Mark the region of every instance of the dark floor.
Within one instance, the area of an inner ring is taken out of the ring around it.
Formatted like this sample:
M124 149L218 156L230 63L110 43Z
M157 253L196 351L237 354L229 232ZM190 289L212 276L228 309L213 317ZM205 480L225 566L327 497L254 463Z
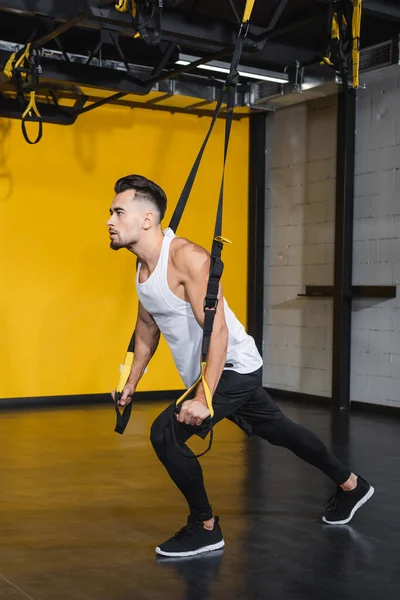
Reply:
M0 428L2 440L0 526L0 598L8 600L129 600L225 600L330 600L398 600L400 596L400 419L356 413L349 418L332 419L329 410L279 401L287 415L314 430L341 459L372 482L377 493L357 514L350 526L332 527L322 525L320 515L334 487L325 476L287 452L256 439L248 440L228 421L217 426L213 450L202 460L210 497L215 511L220 516L226 544L223 552L205 557L162 562L155 559L154 547L183 526L188 511L153 453L148 440L149 425L164 405L159 403L136 406L129 426L123 437L115 433L113 406L0 412Z

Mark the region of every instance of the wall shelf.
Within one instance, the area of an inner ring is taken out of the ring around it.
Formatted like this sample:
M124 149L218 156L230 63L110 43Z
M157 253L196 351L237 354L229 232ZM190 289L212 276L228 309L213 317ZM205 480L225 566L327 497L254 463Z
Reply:
M390 299L395 298L397 289L396 286L382 286L370 285L372 286L352 286L352 292L351 297L355 299L358 298L379 298ZM306 286L304 294L298 294L299 297L333 297L334 291L334 286Z

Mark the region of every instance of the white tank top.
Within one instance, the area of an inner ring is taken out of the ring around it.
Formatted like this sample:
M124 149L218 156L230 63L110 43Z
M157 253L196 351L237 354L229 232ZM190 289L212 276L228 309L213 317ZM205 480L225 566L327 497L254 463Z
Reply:
M141 266L139 261L136 279L136 286L139 299L146 311L152 316L171 349L175 364L186 387L190 387L197 379L200 373L201 350L203 333L203 329L199 326L189 303L177 297L168 286L167 275L170 244L175 237L174 232L169 228L164 231L164 236L160 256L155 269L144 283L139 283L139 277ZM229 334L226 368L243 374L252 372L262 367L262 359L258 351L253 338L249 336L224 299L224 311Z

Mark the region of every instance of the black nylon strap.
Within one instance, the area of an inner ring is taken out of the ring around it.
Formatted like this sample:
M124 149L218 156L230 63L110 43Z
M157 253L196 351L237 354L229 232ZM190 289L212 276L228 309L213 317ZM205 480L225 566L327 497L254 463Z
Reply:
M37 122L38 124L38 132L36 138L33 140L30 139L27 133L26 126L26 122L30 122L30 121L31 120L26 117L22 118L21 127L24 138L27 143L33 145L37 144L41 139L42 138L43 130L43 123L41 118L37 118L33 121L32 122Z
M215 110L209 129L188 177L172 216L169 226L175 233L177 230L189 197L205 150L221 109L224 96L224 91L222 91Z
M204 318L202 348L201 352L202 358L202 362L206 362L209 350L218 301L219 284L223 271L224 266L221 257L223 246L223 242L216 239L222 232L223 206L224 186L225 170L229 144L235 99L235 88L230 85L228 89L227 108L227 114L225 132L225 140L223 168L220 192L216 220L214 234L214 238L211 250L209 277L204 305Z
M134 353L135 347L135 331L134 331L131 338L128 348L127 352L130 352Z
M203 456L211 449L214 435L212 422L211 417L209 417L203 421L203 426L207 426L208 432L210 434L208 448L199 454L195 454L190 451L184 446L183 447L178 443L175 430L176 424L176 420L175 415L179 414L182 405L178 405L175 410L171 411L170 421L173 440L176 446L179 450L181 454L187 458L199 458Z
M121 414L120 410L118 406L118 402L122 396L122 392L115 392L115 398L114 405L116 413L116 425L114 431L120 434L123 434L129 421L131 415L132 405L132 400L125 408ZM135 345L135 330L131 337L127 351L134 353Z
M160 0L153 0L151 7L144 7L142 3L136 3L136 16L135 20L140 34L143 40L149 45L156 45L160 43L161 39L161 13L163 6L163 2L160 3ZM147 29L148 27L153 29L153 33L151 36ZM148 15L148 10L151 13Z
M217 213L214 234L214 238L221 236L222 232L223 205L224 187L225 171L232 123L233 117L233 113L235 102L235 88L233 85L229 85L227 91L227 105L226 112L227 110L225 133L224 154L221 185L217 211Z
M116 425L114 431L122 435L127 427L131 415L132 405L132 401L125 407L122 413L120 411L118 407L118 402L122 395L122 393L116 392L115 397L115 405L114 403L116 414Z

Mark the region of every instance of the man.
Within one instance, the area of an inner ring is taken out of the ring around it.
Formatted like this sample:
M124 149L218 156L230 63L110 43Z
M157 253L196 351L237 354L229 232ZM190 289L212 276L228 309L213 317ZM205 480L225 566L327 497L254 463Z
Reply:
M124 407L131 401L137 385L157 347L161 331L169 345L179 372L186 386L190 387L199 377L204 308L203 303L207 287L210 259L206 250L186 239L176 237L170 229L163 231L160 225L166 210L166 195L159 186L142 176L132 175L117 180L108 225L112 249L125 248L137 256L136 284L139 301L136 329L134 362L119 404ZM210 345L205 377L213 396L214 424L226 417L234 422L248 435L257 435L273 444L288 448L298 456L321 470L337 484L337 492L322 518L325 523L336 524L348 523L358 508L372 496L374 489L361 477L348 470L331 454L315 434L288 419L280 410L262 387L262 360L252 337L248 335L227 304L220 286L219 298ZM168 556L189 556L221 548L224 542L217 517L213 516L204 485L201 466L185 443L194 433L204 438L208 427L204 422L210 415L202 385L198 385L193 398L182 403L180 413L174 414L175 402L158 416L151 427L151 441L158 457L187 501L190 513L187 524L174 536L156 548L156 553Z

